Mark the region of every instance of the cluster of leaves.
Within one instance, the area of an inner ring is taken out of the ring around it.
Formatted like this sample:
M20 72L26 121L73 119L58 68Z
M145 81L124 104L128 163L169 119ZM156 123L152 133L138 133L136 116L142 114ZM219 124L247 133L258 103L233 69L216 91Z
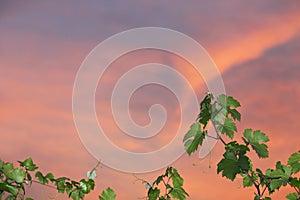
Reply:
M185 146L186 152L190 155L197 150L199 146L201 146L204 140L208 136L208 129L207 125L211 122L217 134L217 139L221 140L225 145L225 143L220 134L225 134L233 140L234 132L238 131L234 121L241 119L241 114L235 109L240 106L240 103L232 97L228 97L223 94L219 96L216 101L214 97L211 93L208 93L200 104L200 112L197 118L195 123L191 125L190 129L184 137L183 141Z
M223 176L233 181L239 175L243 177L243 183L244 187L254 186L256 189L255 200L270 200L270 197L263 198L266 188L271 195L275 190L279 190L280 187L289 185L294 188L295 192L287 195L286 198L290 200L300 200L300 179L296 177L300 167L300 152L297 152L291 155L287 165L283 165L279 162L277 162L276 169L267 169L264 174L260 168L253 169L252 162L247 155L251 149L256 153L259 158L269 158L268 146L266 144L269 140L268 136L259 130L245 129L242 138L243 143L238 143L237 141L233 140L237 129L235 122L241 120L241 115L237 109L241 104L233 97L222 94L215 98L212 94L208 93L200 104L200 112L195 123L191 125L190 129L184 137L183 141L185 146L186 151L189 155L196 151L202 144L205 138L209 137L207 125L210 123L213 126L217 136L215 139L219 140L225 145L225 152L217 167L217 173L222 173ZM224 139L222 138L224 135L228 137L230 141L226 143Z
M18 160L20 167L14 167L12 163L0 161L0 199L4 198L8 200L24 199L25 193L25 187L26 185L30 186L33 182L38 183L43 185L47 185L56 189L60 193L66 193L70 199L77 200L84 199L85 195L89 193L94 189L95 185L94 180L96 176L96 166L92 171L87 173L87 179L82 179L78 182L66 177L55 178L52 173L47 173L45 176L41 171L36 171L38 168L30 157L22 162ZM114 200L116 196L114 192L111 188L106 188L99 197L100 200ZM31 173L35 173L34 177L38 180L34 180ZM32 200L32 198L26 198L26 200Z
M255 168L248 154L252 149L260 159L269 158L268 146L266 144L269 140L268 136L259 130L245 129L240 143L233 139L237 131L236 121L241 121L241 115L237 109L241 105L238 101L232 97L223 94L216 97L208 93L200 104L200 112L196 120L190 127L190 129L184 137L183 140L186 151L189 155L197 151L207 137L211 137L222 142L225 148L225 152L221 160L217 166L217 173L221 174L232 181L238 176L243 177L243 187L249 187L253 186L256 190L254 200L271 200L271 197L266 197L265 192L268 191L269 195L282 187L289 186L296 191L285 196L289 200L300 200L300 179L297 175L300 170L300 151L294 153L290 156L285 166L279 160L274 169L268 169L263 172L260 168ZM25 199L25 186L29 186L34 182L54 188L60 193L65 193L74 200L81 200L95 188L96 169L98 165L91 171L87 173L87 179L83 179L76 181L66 177L55 178L52 173L43 174L42 172L36 171L38 168L33 162L30 157L22 162L18 160L20 167L14 167L12 163L0 161L0 199L12 200ZM169 200L173 199L184 200L190 195L183 189L183 179L175 168L169 166L164 173L151 183L141 179L148 189L147 196L147 200ZM106 188L99 197L100 200L116 200L116 193L110 188ZM216 137L208 134L208 125L212 125L216 133ZM227 143L223 138L225 135L228 141ZM32 198L26 198L26 200L32 200ZM34 178L31 176L35 171Z
M187 192L183 189L183 179L179 174L176 169L172 167L168 167L163 175L159 176L152 184L148 182L146 182L146 187L148 190L148 200L170 200L171 198L181 200L185 200L187 196L189 196ZM163 185L165 191L163 193L159 187L161 185Z
M84 199L85 195L94 190L95 184L94 180L96 176L96 169L99 163L92 170L87 172L87 179L81 179L79 182L66 177L61 177L55 178L52 173L43 174L42 172L35 170L39 169L30 157L22 162L18 161L20 165L19 167L14 167L12 163L0 161L0 200L4 198L7 200L25 199L25 186L29 186L33 183L37 183L51 187L61 193L66 193L70 199L77 200ZM181 200L185 200L188 194L183 188L183 179L175 168L171 167L168 167L163 175L160 176L152 183L144 181L148 190L147 194L147 199L152 200L170 200L171 198ZM109 187L99 196L99 200L116 200L116 193ZM162 186L166 189L163 195L159 187ZM34 200L28 197L26 200ZM35 171L34 180L32 175Z

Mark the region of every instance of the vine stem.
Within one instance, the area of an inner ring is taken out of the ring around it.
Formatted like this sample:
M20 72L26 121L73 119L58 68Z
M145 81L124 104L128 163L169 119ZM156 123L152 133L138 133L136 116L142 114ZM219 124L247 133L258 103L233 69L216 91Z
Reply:
M137 179L132 183L138 182L136 181L141 181L144 185L144 183L149 184L151 184L149 182L136 176L135 174L131 174Z
M211 114L211 122L217 135L217 139L219 139L224 145L225 147L227 144L223 139L219 133L216 127L213 119L220 113L222 109L225 109L221 106L222 108L220 109L216 112L215 113L213 116ZM218 102L214 102L215 106L217 103Z
M224 145L225 146L228 144L223 140L216 127L213 121L212 120L212 124L215 130L217 135L217 139L219 139Z
M293 187L297 193L298 194L300 194L300 191L297 187L293 186Z
M259 196L260 197L261 197L263 193L261 193L260 187L258 186L260 186L253 178L249 173L249 171L246 172L245 170L244 173L248 176L255 187Z
M268 186L266 185L264 189L263 190L261 195L263 196Z
M99 160L96 165L96 166L92 169L91 174L94 170L95 172L101 163L101 161Z
M168 177L168 179L166 183L164 179L162 179L162 180L166 188L165 189L165 195L163 196L167 197L173 189L173 187L168 193L167 190L167 185L168 185L171 178L172 177Z

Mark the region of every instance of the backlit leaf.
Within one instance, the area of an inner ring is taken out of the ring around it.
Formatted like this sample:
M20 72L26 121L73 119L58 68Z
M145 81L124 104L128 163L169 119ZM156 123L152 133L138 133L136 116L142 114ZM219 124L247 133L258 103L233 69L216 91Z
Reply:
M253 132L252 133L252 129L246 129L244 132L244 136L247 140L246 143L250 144L252 148L257 154L259 158L267 158L269 155L268 148L266 144L263 143L269 141L269 138L265 135L267 134L260 132L262 131L256 130Z

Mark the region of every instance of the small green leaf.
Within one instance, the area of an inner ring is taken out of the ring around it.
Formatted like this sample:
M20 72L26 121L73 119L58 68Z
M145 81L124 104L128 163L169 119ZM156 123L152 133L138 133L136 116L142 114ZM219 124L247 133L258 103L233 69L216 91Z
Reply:
M30 174L28 172L27 175L26 174L27 177L27 181L28 179L30 186L32 182L32 178Z
M55 180L55 184L57 188L57 191L60 193L64 193L65 189L66 189L65 182L67 179L68 178L62 177L60 178L59 178Z
M227 115L227 113L226 109L225 109L221 107L216 104L213 104L211 107L212 117L211 121L215 124L222 124Z
M70 196L72 191L73 185L71 183L67 182L65 182L65 185L64 185L66 193L69 195L67 196Z
M203 128L205 128L208 123L208 122L211 118L211 110L210 110L212 99L213 99L213 95L210 93L208 93L205 97L200 104L200 113L197 118L197 121L201 123L202 125L203 123Z
M300 151L294 153L289 157L288 162L288 163L292 168L294 174L298 173L300 170Z
M249 177L250 176L248 176L244 174L243 177L243 186L245 187L249 187L253 185L253 183Z
M79 200L84 198L84 195L80 189L76 188L72 191L71 190L70 197L74 200Z
M238 162L234 154L235 153L229 152L225 152L223 156L224 158L218 163L217 172L218 173L220 173L222 170L222 176L224 176L229 179L233 181L238 173L240 173L240 169L238 163Z
M160 190L157 188L150 188L148 191L148 196L149 200L157 200L158 196L159 198Z
M51 181L52 183L55 179L54 178L54 175L51 173L46 173L48 174L44 177L47 179Z
M267 169L266 172L266 177L270 179L269 188L269 192L271 193L278 189L282 186L286 186L289 181L290 181L290 177L292 173L292 171L291 167L283 165L282 166L280 162L277 162L275 170L271 169Z
M290 179L290 184L292 187L296 187L300 189L300 178L297 179L296 177Z
M171 176L173 183L173 185L175 188L183 186L183 178L179 175L177 170L174 168L173 167L173 172Z
M179 175L178 171L174 168L173 167L173 172L171 176L173 184L173 188L170 194L173 198L181 200L185 200L187 195L188 196L189 196L187 192L183 189L183 182L184 182L183 178Z
M25 171L22 169L15 168L12 172L13 179L18 183L21 183L19 184L23 183L24 179L25 179L25 175L26 175Z
M218 102L222 107L227 109L230 108L235 108L240 107L240 103L235 99L231 96L227 96L224 94L222 94L217 97Z
M265 135L267 134L260 132L262 131L257 130L253 132L252 133L252 129L245 129L244 133L244 137L247 139L246 144L249 143L254 151L256 152L259 158L267 158L269 155L268 149L267 145L262 142L268 142L269 140L269 138Z
M99 196L99 200L114 200L116 199L116 195L114 191L110 188L108 187L107 189L102 192L101 196Z
M195 123L191 125L190 129L184 137L184 139L183 140L186 151L189 155L197 150L199 145L202 145L204 138L205 140L206 132L201 132L201 127L199 123Z
M14 179L12 174L13 168L14 170L13 164L9 163L4 163L2 167L2 170L6 177L12 179Z
M22 162L21 161L17 161L19 162L21 166L25 167L26 170L33 171L39 168L33 163L33 162L32 158L28 158Z
M282 180L278 179L272 179L270 182L269 186L271 191L273 192L274 190L278 189L278 191L281 186L282 186L283 182Z
M17 194L19 187L17 186L11 185L6 182L0 182L0 191L5 191L13 195L17 195Z
M86 179L81 179L79 183L80 183L80 187L84 194L88 194L90 191L94 189L95 184L93 180L92 179L88 179L88 181L84 180Z
M289 194L285 197L289 200L299 200L300 198L300 196L296 193L291 193Z
M174 187L171 191L170 193L173 198L176 199L182 200L186 200L186 196L188 196L188 195L185 190L181 187L178 188Z
M236 175L240 173L245 170L247 170L246 171L250 169L250 161L248 157L243 155L238 157L232 152L230 151L226 151L223 155L223 159L218 163L217 168L217 173L220 173L222 170L222 176L224 176L229 179L233 181L236 177Z
M155 180L153 184L154 184L158 185L163 179L164 175L160 175L162 176L158 176L156 180ZM167 176L166 174L165 176Z
M233 142L228 143L225 148L227 152L228 151L234 152L234 154L241 156L246 154L246 152L250 150L249 149L247 146L239 144L235 141L231 141Z
M37 171L35 175L35 176L39 181L41 184L48 184L48 182L47 178L43 176L43 174L39 171Z
M219 124L218 126L218 130L223 134L225 133L226 135L232 139L233 139L234 135L234 132L238 131L237 130L237 128L235 124L232 120L233 119L227 118L225 118L224 123L225 124Z
M240 121L241 119L241 114L235 109L229 109L227 110L228 112L234 120L236 120Z

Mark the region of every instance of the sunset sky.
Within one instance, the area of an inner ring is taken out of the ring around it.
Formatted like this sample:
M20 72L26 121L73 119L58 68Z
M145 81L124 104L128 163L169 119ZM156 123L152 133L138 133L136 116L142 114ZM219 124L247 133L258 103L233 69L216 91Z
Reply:
M204 47L216 64L222 76L227 94L236 97L241 103L242 122L238 125L239 135L246 128L259 129L269 135L270 158L265 160L254 159L255 163L261 168L273 167L278 159L286 164L288 156L299 149L300 139L300 60L300 0L264 0L244 1L240 0L218 1L199 1L193 0L184 2L179 0L167 1L92 0L88 1L71 0L59 1L45 1L31 0L25 1L5 0L0 2L0 130L0 159L12 162L30 157L37 163L42 172L52 171L56 176L67 176L78 180L96 165L97 161L86 149L79 138L73 119L72 108L72 93L76 74L82 62L93 48L107 38L120 32L139 27L160 27L172 29L188 35ZM148 109L154 104L162 104L168 114L165 126L158 135L148 140L134 139L124 134L116 125L112 117L110 106L110 96L114 85L122 75L135 66L147 63L160 63L171 66L186 77L197 93L199 100L203 98L207 89L202 78L189 63L177 56L166 52L148 49L129 53L118 58L107 70L99 82L95 100L98 120L109 139L122 148L135 152L153 151L163 146L174 137L180 118L179 106L173 93L157 85L147 86L138 89L130 101L130 112L136 123L143 126L149 123ZM190 157L184 155L173 164L185 180L184 187L192 200L212 200L253 199L253 189L242 189L242 179L232 182L216 174L216 166L223 154L222 144L218 143L208 158L200 160L196 154ZM145 186L131 174L117 171L103 165L97 169L96 188L86 199L97 199L97 195L108 186L115 190L119 200L144 198L146 194ZM57 194L51 189L34 184L29 190L28 195L37 199L66 199L66 196ZM162 170L136 175L151 182L164 171ZM275 200L281 200L291 190L285 189L273 195ZM156 71L157 76L161 76L160 71ZM121 163L127 161L119 158Z

